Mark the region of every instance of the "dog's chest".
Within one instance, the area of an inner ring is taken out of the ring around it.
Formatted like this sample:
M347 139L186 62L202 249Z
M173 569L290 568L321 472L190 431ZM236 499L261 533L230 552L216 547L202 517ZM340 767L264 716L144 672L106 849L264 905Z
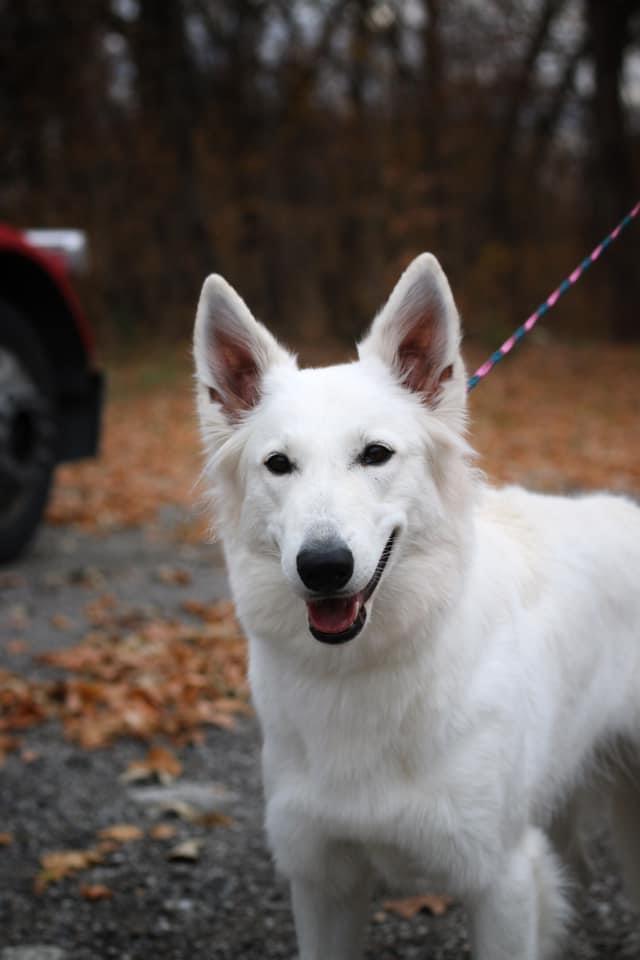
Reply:
M254 684L254 692L265 735L266 758L277 755L276 765L281 776L294 778L316 796L322 796L331 806L354 807L361 811L372 803L377 804L390 785L415 784L429 765L429 758L434 749L435 737L424 737L429 727L429 709L423 692L413 678L397 675L391 678L364 676L350 678L348 682L327 681L302 683L298 680L281 685L278 698L274 699L271 685L265 690L261 684Z
M479 833L467 829L475 814L468 804L468 796L441 770L437 776L427 772L418 751L390 744L355 743L335 745L340 756L307 759L298 763L290 751L287 768L280 767L277 776L271 779L267 772L267 821L272 825L271 840L276 846L287 845L287 858L297 858L296 868L304 873L313 866L323 848L357 849L392 890L409 893L433 889L459 890L466 867L455 863L454 851L461 851L460 835L479 838ZM290 845L292 836L306 838L293 850ZM478 861L471 850L463 857L471 862ZM265 744L266 757L271 752L268 740Z
M406 677L398 686L388 684L386 692L361 684L354 688L292 689L276 703L270 698L261 711L265 736L264 766L269 832L278 859L299 858L294 869L306 870L317 856L316 845L339 843L357 847L391 887L410 890L459 888L460 871L451 852L460 849L460 830L469 837L475 834L467 820L476 816L480 805L470 803L468 781L459 779L460 756L452 763L437 729L441 723L433 714L414 676L413 693L408 698ZM305 836L305 842L291 850L291 836Z

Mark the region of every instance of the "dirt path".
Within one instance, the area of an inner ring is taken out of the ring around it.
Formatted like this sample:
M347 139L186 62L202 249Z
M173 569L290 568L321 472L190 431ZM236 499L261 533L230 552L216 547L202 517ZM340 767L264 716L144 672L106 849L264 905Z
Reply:
M273 875L261 830L262 809L257 761L259 738L254 719L242 717L234 730L209 728L203 742L178 749L183 773L171 784L126 783L120 778L131 761L142 756L147 747L129 739L92 752L65 740L57 723L26 730L19 750L9 753L0 773L0 960L211 960L290 958L296 955L287 892ZM87 631L86 605L108 591L120 605L168 618L178 615L186 598L209 602L227 593L219 549L178 543L174 534L184 519L179 511L168 510L157 525L98 539L63 528L45 528L31 554L17 566L0 572L0 666L31 677L47 671L33 656L71 644ZM442 918L421 913L408 921L390 914L379 900L373 907L367 954L368 960L455 960L469 956L462 910L454 906ZM566 960L640 959L639 927L617 894L616 880L604 860L599 861L598 877L579 917ZM33 882L41 869L40 858L49 851L96 850L99 829L122 823L141 828L141 837L100 852L98 861L36 893ZM188 573L181 584L165 572L177 568ZM176 846L194 840L180 853Z

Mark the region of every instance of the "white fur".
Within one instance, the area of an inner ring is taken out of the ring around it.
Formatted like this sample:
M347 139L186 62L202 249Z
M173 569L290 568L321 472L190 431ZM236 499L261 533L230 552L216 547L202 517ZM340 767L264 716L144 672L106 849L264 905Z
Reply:
M468 903L475 960L548 960L558 954L568 913L563 870L546 834L598 781L612 786L628 862L625 869L637 894L640 886L640 791L630 774L640 740L640 509L623 498L598 494L572 499L532 494L516 487L494 491L477 475L464 434L466 396L458 318L446 279L435 259L425 254L408 269L362 346L358 363L301 371L219 277L206 283L195 327L199 409L212 491L239 617L250 640L250 681L264 736L263 762L268 836L278 867L290 878L301 960L357 960L373 876L405 889L447 892ZM296 573L296 555L308 538L338 534L354 553L353 593L365 588L393 529L398 531L390 561L368 606L368 622L356 639L335 648L316 641L307 629L306 589ZM215 329L237 325L236 340L257 342L260 396L254 407L232 425L206 388L216 387ZM430 363L437 390L421 397L404 386L400 346L406 332L434 324ZM384 465L365 467L356 462L361 449L374 441L392 446L396 454ZM297 465L294 473L274 477L263 464L274 451L284 453ZM632 755L617 773L614 750L623 740ZM606 777L600 776L609 751L612 757Z

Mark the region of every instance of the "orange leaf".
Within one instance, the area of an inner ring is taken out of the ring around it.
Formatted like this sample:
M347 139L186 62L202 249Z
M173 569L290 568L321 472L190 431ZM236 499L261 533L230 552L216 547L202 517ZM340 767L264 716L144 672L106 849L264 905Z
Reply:
M419 895L407 898L386 901L383 905L386 910L393 912L405 919L411 919L421 912L426 910L434 915L439 916L444 914L452 903L453 899L447 896L425 894L427 895Z
M0 768L3 765L6 758L7 753L16 749L18 745L18 741L11 736L0 733Z
M111 898L113 894L112 890L104 884L87 884L80 886L80 894L86 899L90 901L97 901Z
M34 887L36 893L43 893L50 884L103 861L103 855L96 847L85 850L55 851L43 855L40 859L42 869L35 878Z
M219 827L217 826L227 827L232 826L234 822L230 816L216 811L209 811L196 816L193 820L196 824L207 827Z
M182 771L182 764L172 751L159 745L153 745L143 760L134 761L129 764L123 777L124 781L133 781L148 778L155 775L161 780L165 782L178 778Z
M102 828L97 835L103 840L111 840L120 843L127 843L139 839L143 836L143 830L138 826L131 824L121 823Z
M192 578L188 570L180 568L175 568L167 566L160 566L156 572L156 576L159 581L166 584L175 585L186 585L190 583Z
M177 831L176 827L167 823L160 823L150 829L149 834L152 839L161 840L166 840L171 839L176 836Z

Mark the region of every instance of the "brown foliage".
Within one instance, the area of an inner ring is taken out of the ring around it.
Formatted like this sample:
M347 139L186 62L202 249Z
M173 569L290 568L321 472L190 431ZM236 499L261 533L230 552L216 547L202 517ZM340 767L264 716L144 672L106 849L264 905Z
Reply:
M98 531L120 526L134 525L152 518L160 507L167 504L193 504L193 491L200 469L192 396L189 387L189 374L185 367L183 384L177 389L155 389L118 400L107 408L100 460L60 467L48 515L49 521L57 524L74 523L84 528Z
M470 396L472 443L482 456L480 465L495 481L521 483L536 489L559 491L602 489L640 493L640 422L638 416L638 385L640 381L640 350L601 345L572 347L551 342L526 346L503 362Z
M157 744L151 747L144 759L131 762L122 778L128 782L148 779L156 777L162 782L169 782L181 775L182 769L182 764L173 752Z
M197 626L154 618L131 625L126 617L121 623L115 610L110 621L88 634L80 644L40 658L63 671L61 679L50 681L34 681L3 671L0 699L0 734L6 751L16 745L7 735L53 718L61 722L66 736L87 748L98 748L126 735L148 740L161 735L180 743L197 737L205 724L232 728L236 713L246 712L245 645L229 603L216 604L214 613L207 612L207 621ZM166 749L155 745L137 770L167 778L180 774L180 762Z
M424 894L401 899L397 899L385 901L383 905L385 910L392 912L403 918L408 920L412 919L421 912L427 912L437 916L443 915L453 903L452 898L440 895Z

